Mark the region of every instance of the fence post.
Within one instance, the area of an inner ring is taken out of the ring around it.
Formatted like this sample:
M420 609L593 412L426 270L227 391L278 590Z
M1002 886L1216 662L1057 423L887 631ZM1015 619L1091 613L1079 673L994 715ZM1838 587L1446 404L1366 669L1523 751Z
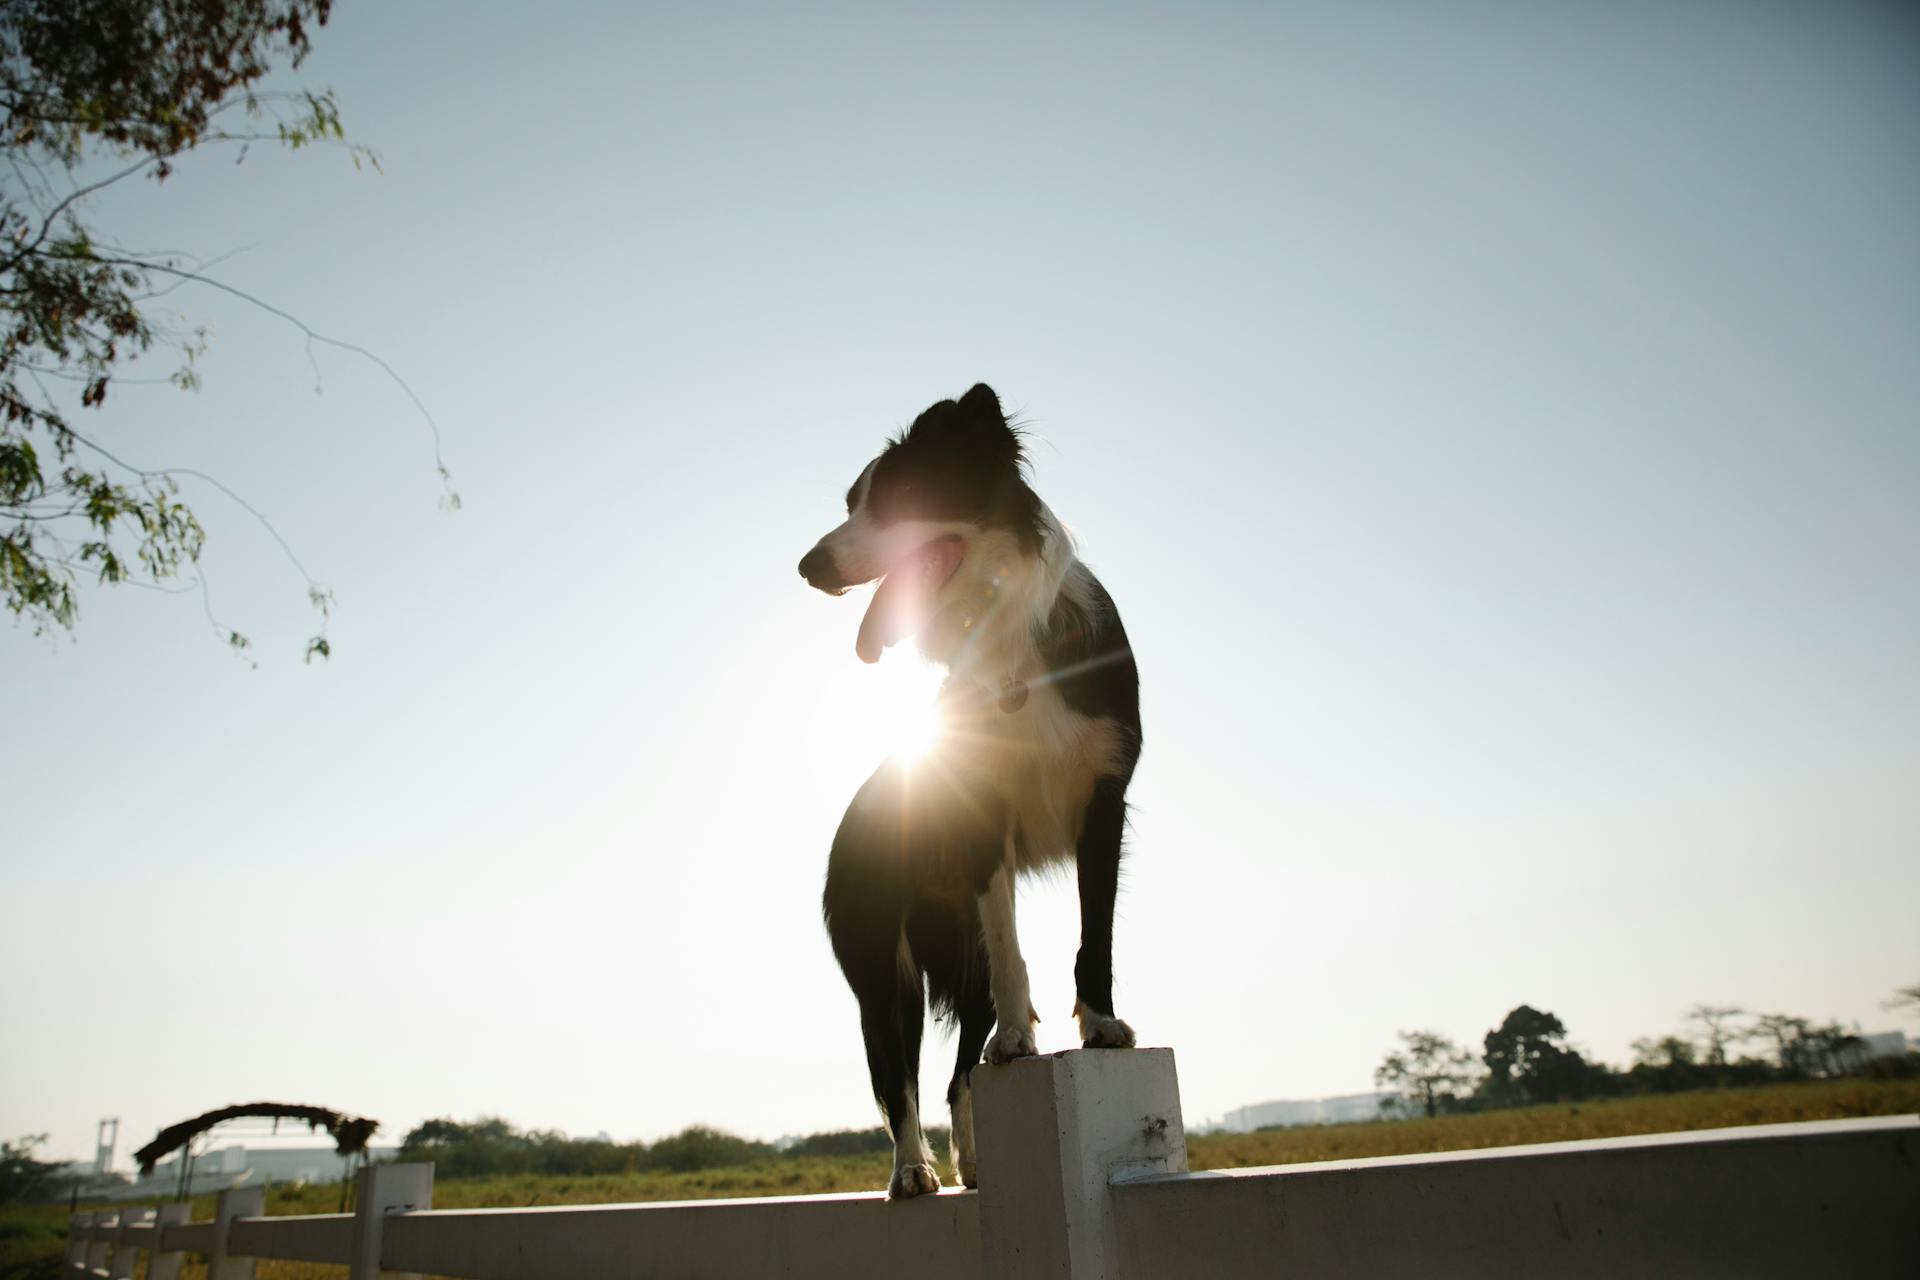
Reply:
M998 1280L1109 1280L1121 1271L1111 1220L1109 1184L1137 1175L1187 1171L1186 1146L1173 1053L1168 1048L1136 1050L1079 1050L974 1069L972 1080L980 1181L980 1211L984 1272Z
M96 1214L91 1211L72 1213L65 1255L65 1270L68 1274L77 1275L86 1273L90 1230Z
M147 1280L179 1280L185 1256L183 1251L161 1251L159 1238L167 1226L189 1222L191 1214L191 1205L187 1203L170 1203L160 1206L156 1220L155 1248L149 1257L146 1275Z
M385 1221L389 1215L432 1208L433 1164L425 1162L401 1164L372 1164L361 1169L357 1176L352 1249L349 1280L418 1280L417 1274L382 1271L380 1265Z
M109 1262L112 1249L112 1239L106 1232L107 1228L117 1226L118 1216L114 1211L98 1211L94 1214L92 1230L84 1257L83 1272L90 1275L97 1271L104 1272Z
M208 1280L253 1280L255 1266L253 1257L229 1255L229 1228L233 1219L263 1215L265 1210L265 1189L259 1185L222 1190L217 1194L213 1251L208 1256Z
M120 1210L108 1266L111 1280L133 1280L139 1252L138 1248L129 1242L129 1229L137 1219L143 1222L150 1211L144 1208L124 1207Z

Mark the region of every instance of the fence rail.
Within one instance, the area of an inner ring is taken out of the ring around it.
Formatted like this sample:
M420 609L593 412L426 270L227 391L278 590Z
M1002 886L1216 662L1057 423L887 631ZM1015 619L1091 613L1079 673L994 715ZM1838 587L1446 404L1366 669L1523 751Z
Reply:
M228 1235L228 1252L238 1256L314 1262L347 1264L351 1260L354 1219L351 1215L301 1215L295 1216L239 1218L233 1222Z
M791 1280L912 1275L921 1280L1144 1280L1150 1277L1549 1275L1908 1276L1920 1273L1920 1116L1821 1122L1198 1174L1189 1172L1172 1053L1159 1050L1070 1052L976 1072L975 1108L982 1188L891 1204L878 1194L482 1210L432 1210L432 1165L377 1165L360 1172L354 1214L267 1217L260 1187L220 1192L213 1220L186 1222L187 1205L80 1212L71 1226L67 1262L71 1276L131 1277L144 1254L147 1280L176 1280L188 1253L208 1259L209 1280L251 1280L256 1258L342 1264L354 1280L405 1280L423 1273L471 1280L774 1277Z

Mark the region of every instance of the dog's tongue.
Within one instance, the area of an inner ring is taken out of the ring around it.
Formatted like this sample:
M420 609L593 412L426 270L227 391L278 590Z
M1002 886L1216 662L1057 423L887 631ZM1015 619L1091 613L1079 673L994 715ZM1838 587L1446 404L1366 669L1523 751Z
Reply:
M959 538L947 537L926 544L882 579L863 619L856 642L856 653L864 663L877 663L885 649L917 631L926 622L933 598L956 568L963 552Z

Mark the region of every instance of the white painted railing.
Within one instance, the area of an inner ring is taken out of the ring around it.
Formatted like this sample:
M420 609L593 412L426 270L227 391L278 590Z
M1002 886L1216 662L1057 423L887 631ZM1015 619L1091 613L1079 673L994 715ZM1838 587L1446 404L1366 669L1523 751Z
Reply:
M431 1165L378 1165L361 1172L355 1214L266 1217L261 1188L221 1192L214 1220L185 1222L185 1205L76 1214L69 1239L69 1274L129 1278L144 1252L149 1280L177 1280L186 1253L207 1258L210 1280L251 1280L256 1258L344 1264L353 1280L433 1275L475 1280L582 1280L616 1277L975 1280L1145 1280L1164 1277L1513 1276L1908 1276L1920 1274L1920 1117L1833 1121L1198 1174L1190 1173L1171 1050L1069 1052L975 1071L975 1109L982 1188L890 1204L878 1194L487 1210L433 1210Z

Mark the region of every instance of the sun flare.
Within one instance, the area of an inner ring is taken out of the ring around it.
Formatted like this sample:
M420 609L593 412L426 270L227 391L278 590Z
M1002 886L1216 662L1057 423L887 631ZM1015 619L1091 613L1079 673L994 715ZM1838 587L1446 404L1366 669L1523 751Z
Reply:
M930 751L940 739L944 726L937 702L930 697L919 701L903 702L896 710L888 727L889 755L910 764Z
M791 702L783 705L776 694L763 706L777 723L788 723L804 734L800 768L823 794L842 794L856 787L885 761L907 764L923 759L946 731L936 706L946 670L926 661L908 646L890 649L879 663L869 665L855 661L852 654L837 649L814 682L783 688Z
M914 654L894 652L875 668L859 674L870 676L865 727L866 751L909 766L927 755L939 741L946 728L938 697L943 673Z

